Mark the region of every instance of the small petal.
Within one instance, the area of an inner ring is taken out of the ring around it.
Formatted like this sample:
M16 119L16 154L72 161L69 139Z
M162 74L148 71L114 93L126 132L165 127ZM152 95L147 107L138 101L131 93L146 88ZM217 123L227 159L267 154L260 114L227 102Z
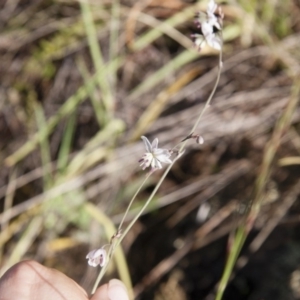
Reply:
M197 18L196 22L199 23L200 26L200 28L202 23L207 21L207 14L201 11L197 14L196 18Z
M171 164L173 161L169 158L165 156L164 157L160 157L159 159L162 163Z
M222 46L222 41L220 37L215 34L212 34L208 36L207 35L206 40L208 45L213 48L217 50L221 50Z
M217 5L214 0L210 0L210 1L207 8L207 12L208 14L210 13L214 13L217 8Z
M153 150L153 154L156 158L158 155L164 154L162 155L169 155L170 157L169 151L166 149L157 148Z
M201 46L205 44L205 39L203 35L198 34L194 34L193 37L193 39L194 43L198 50L201 50Z
M157 148L158 146L158 138L155 138L152 143L152 150Z
M208 5L207 10L207 20L211 26L215 26L218 30L221 30L221 25L220 27L219 21L216 15L215 16L215 12L218 7L214 0L211 0Z
M154 168L162 169L162 166L159 160L157 159L152 160L154 161Z
M213 29L212 25L207 22L203 22L201 29L202 29L202 32L205 38L210 35L213 34Z
M143 139L145 147L147 151L147 152L151 152L152 148L150 143L148 139L144 136L141 136L142 140Z
M213 14L209 14L208 16L208 20L207 21L212 27L216 27L219 30L221 30L221 26L219 21L217 17Z
M172 162L172 160L168 157L170 157L169 153L168 155L164 154L159 154L161 155L156 156L157 160L158 160L163 163L166 163L171 164Z

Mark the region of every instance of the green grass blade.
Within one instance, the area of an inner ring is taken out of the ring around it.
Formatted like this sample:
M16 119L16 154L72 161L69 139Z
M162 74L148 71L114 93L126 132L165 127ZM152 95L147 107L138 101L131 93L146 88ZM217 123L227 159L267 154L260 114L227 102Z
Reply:
M40 141L42 141L50 135L56 126L62 118L72 113L76 108L89 94L96 87L97 77L96 73L90 80L87 84L79 88L76 93L67 99L64 105L63 104L56 114L49 119L47 125L39 132L38 132L28 141L20 148L12 154L5 159L5 164L9 166L13 166L20 161L29 154L36 148ZM125 62L125 57L119 57L112 61L111 61L107 68L108 72L114 72Z
M82 13L83 20L85 27L87 35L88 42L91 54L96 71L98 84L102 92L102 98L107 114L108 119L111 117L113 109L114 104L113 103L113 95L109 83L107 75L107 69L104 63L104 61L98 40L96 28L93 19L93 17L89 3L85 1L86 2L80 2Z
M180 24L185 22L190 19L192 19L195 13L199 8L204 6L197 3L195 5L191 6L176 14L164 22L159 26L150 30L133 43L132 47L131 47L133 51L137 51L141 50L150 44L158 38L163 34L164 34L164 28L167 24L168 27L175 27Z
M95 95L94 90L88 90L89 96L90 99L94 110L95 115L99 125L99 127L102 127L105 123L104 121L106 117L105 116L105 112L102 105L100 101ZM82 58L78 58L77 61L77 66L81 75L83 79L86 86L90 80L91 80L90 75L86 66Z
M130 101L131 100L137 100L138 97L143 93L152 88L160 82L162 81L171 73L188 63L199 57L199 52L190 50L186 50L177 56L167 64L161 68L156 72L150 76L143 82L137 87L136 87L129 96Z
M13 166L25 157L35 149L40 142L47 138L49 134L51 134L54 129L61 119L66 116L73 112L76 108L88 95L88 90L93 90L96 86L96 75L88 83L88 85L79 88L76 93L66 100L65 104L63 104L56 114L49 119L46 126L44 127L38 132L28 141L24 145L11 155L5 159L5 163L9 166Z
M229 281L234 267L241 250L242 246L243 245L246 238L246 235L245 230L243 227L239 227L235 235L233 244L227 260L225 268L220 282L218 287L217 294L215 300L221 300L223 296L225 290Z
M112 4L111 13L111 19L109 47L109 60L111 61L115 59L117 57L119 49L119 45L118 41L120 22L120 12L121 14L120 4L119 0L113 0ZM116 72L110 74L111 80L111 85L113 89L115 89L117 80Z
M44 188L46 190L52 187L51 169L50 167L51 159L50 146L47 138L46 138L40 141L41 160L43 170L43 174ZM34 107L35 112L36 122L38 129L38 131L42 131L46 126L46 122L43 109L39 102L35 102Z
M76 123L76 109L70 116L68 121L67 122L66 128L63 135L61 145L58 156L57 167L60 173L63 173L67 167L69 155L71 150L71 146L73 139Z
M278 120L272 135L271 139L265 148L260 174L257 178L254 189L254 199L247 217L242 225L238 229L234 237L233 245L222 276L215 300L221 300L231 275L238 256L244 244L248 234L252 227L259 213L263 201L265 197L264 196L265 187L268 181L271 172L272 164L278 148L280 146L281 140L285 132L287 132L297 105L299 101L300 86L300 82L296 79L293 86L290 99L287 106Z

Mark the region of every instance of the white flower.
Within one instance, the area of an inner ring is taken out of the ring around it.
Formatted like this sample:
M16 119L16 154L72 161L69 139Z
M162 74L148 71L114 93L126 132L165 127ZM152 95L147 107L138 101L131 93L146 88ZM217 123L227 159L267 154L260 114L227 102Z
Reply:
M222 46L222 39L219 34L216 34L212 32L213 33L206 33L206 35L197 34L193 34L192 37L197 48L198 49L200 50L203 45L204 47L205 43L209 45L209 46L219 51L221 50Z
M221 30L221 26L220 21L216 14L215 13L218 7L214 0L210 0L210 1L207 8L207 21L211 27L215 26L218 30Z
M221 24L223 16L220 10L216 15L216 10L218 7L214 0L210 0L207 9L206 13L202 12L199 12L196 18L197 27L201 29L201 34L193 34L192 37L197 48L200 49L202 45L206 43L211 47L215 49L220 51L222 47L222 41L221 34L222 26Z
M141 163L140 165L143 169L144 171L147 167L151 166L151 171L153 171L156 169L161 169L162 167L161 163L168 163L168 164L172 163L172 160L170 159L171 153L168 149L164 149L158 148L158 140L156 137L153 141L151 145L149 141L145 136L142 136L143 141L145 145L146 151L146 152L143 156L139 161Z
M222 46L222 39L220 35L212 32L205 35L205 40L208 45L213 48L219 51L221 50Z
M102 248L98 249L93 250L87 254L86 258L88 259L88 264L91 266L95 267L98 265L100 265L102 267L105 265L106 261L106 250Z

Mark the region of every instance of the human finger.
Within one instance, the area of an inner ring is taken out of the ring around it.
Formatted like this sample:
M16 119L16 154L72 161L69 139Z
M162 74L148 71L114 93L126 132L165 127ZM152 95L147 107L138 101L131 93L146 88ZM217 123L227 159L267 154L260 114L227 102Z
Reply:
M125 286L121 281L116 279L111 279L108 284L103 285L97 289L95 293L91 298L90 300L129 300L129 298L127 290Z
M34 261L24 261L15 265L6 272L0 280L0 300L22 299L23 300L37 299L46 300L64 300L68 299L77 300L87 300L87 294L77 283L59 271L45 267Z

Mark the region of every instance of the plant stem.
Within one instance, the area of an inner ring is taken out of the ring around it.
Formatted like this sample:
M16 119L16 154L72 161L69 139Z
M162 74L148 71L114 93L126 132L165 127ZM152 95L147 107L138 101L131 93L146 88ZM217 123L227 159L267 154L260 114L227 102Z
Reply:
M93 288L92 293L93 295L95 293L96 289L105 273L115 248L120 244L126 235L135 223L139 217L140 217L156 194L156 193L174 164L182 155L187 141L184 141L181 145L180 149L177 156L165 171L157 184L148 199L143 206L139 212L130 223L126 228L119 238L117 237L113 237L108 252L108 259L105 265L101 270L98 276ZM191 131L192 134L197 127L202 117L206 110L210 105L212 99L216 91L220 78L222 66L222 51L220 51L219 55L218 72L216 80L212 91L210 94ZM149 173L136 192L130 202L119 226L118 233L122 226L132 204L136 197L147 180L150 177L151 173Z
M136 197L150 176L151 174L149 171L146 176L144 180L132 198L128 206L127 207L126 211L123 216L122 220L119 225L118 230L119 233L121 229L125 219Z

